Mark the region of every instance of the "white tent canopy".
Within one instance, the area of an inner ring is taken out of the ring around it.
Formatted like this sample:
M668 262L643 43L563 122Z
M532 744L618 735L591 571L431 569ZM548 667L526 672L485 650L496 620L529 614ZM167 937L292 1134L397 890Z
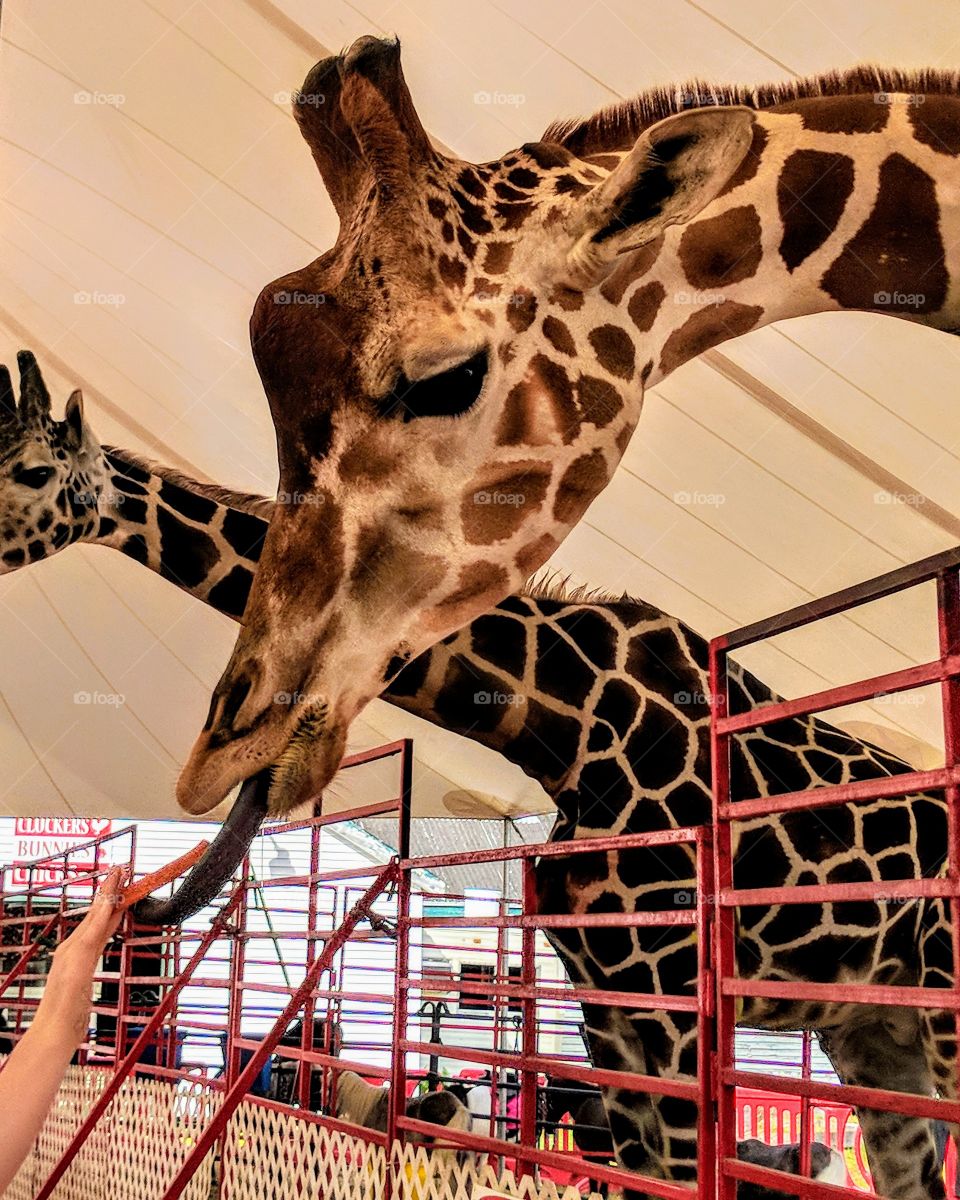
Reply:
M588 110L652 84L702 77L755 83L870 60L905 66L960 66L960 9L948 0L907 7L897 0L842 6L818 0L776 11L758 0L679 0L665 11L623 0L592 7L577 0L372 3L290 0L5 1L0 28L0 360L10 363L21 345L35 350L59 404L79 384L99 437L241 489L272 493L277 485L273 429L246 338L249 313L262 284L312 259L335 240L336 218L285 102L315 60L366 32L401 34L406 75L427 130L462 156L480 161L538 136L552 118ZM642 596L711 635L960 542L960 427L956 415L957 339L879 317L843 313L760 330L682 368L650 394L639 431L617 476L554 560L575 579ZM0 582L0 812L34 815L173 816L173 785L235 638L235 627L120 556L93 548L78 548ZM919 592L835 623L827 633L796 632L751 658L751 665L785 695L903 666L935 655L932 597ZM542 792L496 756L424 725L377 701L353 729L353 748L415 733L419 811L516 813L543 808ZM849 716L936 746L939 735L934 706L893 701ZM349 778L335 788L341 804L356 801Z

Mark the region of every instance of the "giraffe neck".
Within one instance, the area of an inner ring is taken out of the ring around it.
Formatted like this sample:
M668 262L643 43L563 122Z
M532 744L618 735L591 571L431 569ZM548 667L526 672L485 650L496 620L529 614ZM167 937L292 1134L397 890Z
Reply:
M756 112L753 145L742 166L718 198L689 224L673 226L653 242L623 255L600 291L630 319L625 327L631 343L609 340L610 368L629 379L634 369L647 387L654 385L679 366L720 343L786 318L844 309L878 312L953 331L960 327L960 293L955 282L960 265L953 248L960 238L960 207L954 182L957 148L945 135L960 118L960 97L851 95L799 100Z
M146 461L123 449L104 447L107 477L100 499L98 528L89 541L119 550L207 604L238 621L242 617L272 510L272 501L191 480L166 467Z

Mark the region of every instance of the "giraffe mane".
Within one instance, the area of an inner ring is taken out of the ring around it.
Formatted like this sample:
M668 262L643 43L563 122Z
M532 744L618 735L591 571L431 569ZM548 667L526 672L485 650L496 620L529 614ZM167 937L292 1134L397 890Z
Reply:
M602 605L609 604L643 604L625 592L619 594L604 588L585 584L572 584L570 574L555 569L545 568L532 575L522 586L519 594L534 600L549 600L564 602Z
M868 93L915 93L957 95L960 90L960 71L929 68L908 70L861 64L847 69L830 71L786 81L754 85L710 82L695 78L680 84L646 89L634 97L608 105L588 117L555 121L548 126L541 140L561 144L579 156L626 149L649 127L664 118L695 107L741 105L759 110L798 99Z
M275 502L270 498L250 493L240 492L209 482L197 480L170 467L128 449L104 445L103 450L108 457L121 463L157 476L177 487L205 497L216 503L230 506L266 520L270 520Z

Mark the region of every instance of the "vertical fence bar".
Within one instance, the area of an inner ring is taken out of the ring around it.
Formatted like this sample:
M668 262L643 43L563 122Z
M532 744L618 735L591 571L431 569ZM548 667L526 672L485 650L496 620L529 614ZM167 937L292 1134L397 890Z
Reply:
M954 783L944 789L947 806L947 875L955 886L948 902L952 929L952 955L955 980L960 966L960 905L957 887L960 880L960 790ZM939 573L937 580L937 607L940 655L944 657L960 652L960 577L956 569ZM960 679L950 677L942 682L941 689L945 766L951 768L960 763ZM960 1047L960 1009L954 1008L955 1036ZM960 1072L960 1054L957 1059Z
M537 1099L537 1072L527 1065L536 1057L538 1048L536 1000L531 994L521 1000L522 1022L522 1065L520 1073L520 1145L529 1147L536 1145ZM535 929L524 926L521 932L521 978L524 988L533 988L536 982ZM538 908L534 859L526 858L522 860L522 898L524 915L534 915ZM524 1157L519 1157L518 1164L520 1176L535 1174L537 1167Z
M811 1177L811 1102L809 1096L805 1095L800 1098L799 1143L799 1174L804 1177ZM810 1030L802 1030L801 1077L808 1082L811 1077L812 1069L811 1041L812 1035Z
M697 1064L699 1083L697 1160L698 1200L714 1200L717 1186L716 1133L717 1108L714 1066L715 1056L715 1018L716 1005L713 937L716 902L713 853L713 829L705 827L700 831L696 844L696 886L698 954L697 1040Z
M724 1171L723 1159L736 1156L736 1107L735 1086L724 1081L723 1068L734 1063L735 1047L736 1008L734 997L724 995L722 981L736 972L735 912L733 908L717 903L714 917L716 1045L713 1086L717 1104L717 1200L736 1200L736 1181ZM714 858L713 884L718 897L733 886L731 822L721 815L721 808L730 800L730 736L719 732L718 721L728 714L727 654L723 639L715 639L710 646L711 738L713 782Z
M400 1047L406 1038L410 992L402 990L399 980L410 975L410 906L412 871L408 864L410 856L410 823L412 803L413 772L412 739L404 739L400 756L400 798L397 842L400 865L396 880L397 932L395 943L393 1038L391 1058L391 1101L388 1114L387 1145L387 1163L390 1196L396 1197L402 1194L401 1168L393 1149L397 1141L405 1141L405 1133L396 1123L406 1113L406 1052Z

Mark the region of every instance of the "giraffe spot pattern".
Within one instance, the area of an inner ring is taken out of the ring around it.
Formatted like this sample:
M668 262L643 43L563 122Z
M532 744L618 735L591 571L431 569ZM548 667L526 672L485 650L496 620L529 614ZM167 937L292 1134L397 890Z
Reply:
M588 339L600 365L610 373L629 381L633 376L635 368L635 348L632 340L625 330L618 326L608 323L592 329L588 335Z
M940 215L934 181L926 172L896 152L881 162L877 197L870 215L823 276L820 287L843 307L915 314L938 311L946 300L948 282L940 224ZM903 196L910 196L909 206L904 205Z
M461 502L461 523L466 541L473 545L489 545L508 538L522 526L530 513L539 511L544 501L551 479L550 468L537 460L525 460L506 464L495 464L478 474L464 492Z
M572 525L580 518L592 500L602 491L609 479L609 472L605 458L601 450L594 450L579 457L567 467L558 484L554 504L554 517L561 524Z
M889 105L878 101L873 94L861 94L798 99L773 106L769 111L780 114L798 114L801 118L803 128L811 132L846 134L869 134L883 131L888 121Z
M652 328L666 294L665 289L659 281L652 281L637 289L630 298L627 308L628 314L640 332L647 332Z
M725 300L720 304L714 304L695 312L677 329L671 333L664 344L660 361L660 369L663 375L667 375L683 363L698 356L711 347L747 332L755 326L763 312L763 307L746 305L730 300Z
M573 357L576 353L576 343L566 324L561 320L552 314L545 317L542 324L543 334L553 347L559 352Z
M218 610L237 620L242 618L247 602L254 575L250 570L236 564L228 573L211 588L207 598L208 603Z
M955 157L960 153L960 98L930 95L924 97L924 103L910 105L908 111L909 120L917 141L946 156Z
M779 250L782 260L791 272L823 244L834 231L843 213L854 186L854 161L846 154L805 149L795 151L786 159L777 181L777 202L783 229Z
M740 206L713 217L703 218L688 225L681 237L679 248L680 263L687 280L694 288L706 289L725 287L752 277L757 272L762 256L760 217L753 206Z

